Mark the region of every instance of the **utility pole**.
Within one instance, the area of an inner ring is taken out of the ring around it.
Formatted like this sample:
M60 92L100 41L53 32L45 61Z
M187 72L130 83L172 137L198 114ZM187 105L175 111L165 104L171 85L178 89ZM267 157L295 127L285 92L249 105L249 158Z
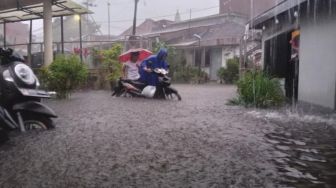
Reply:
M111 33L110 30L110 20L111 22L110 17L110 4L111 6L110 1L107 2L108 8L108 39L110 40Z
M133 23L133 30L132 35L135 36L136 34L136 25L137 13L137 9L139 0L134 0L135 2L134 16Z
M190 9L189 19L188 28L188 33L190 36L191 26L191 22L192 16L191 18L192 14L192 9Z
M84 33L87 37L87 39L85 40L89 41L90 39L90 34L91 34L89 30L90 30L89 14L86 14L86 19L84 23L85 24L85 28ZM98 7L96 6L98 5L94 4L96 0L86 0L81 3L85 5L87 10L90 11L89 9L92 7Z

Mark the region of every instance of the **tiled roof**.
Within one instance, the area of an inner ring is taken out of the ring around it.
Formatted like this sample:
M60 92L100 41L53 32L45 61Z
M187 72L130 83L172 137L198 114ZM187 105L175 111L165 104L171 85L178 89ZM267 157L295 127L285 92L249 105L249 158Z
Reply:
M137 25L136 31L136 35L141 35L145 34L150 33L156 30L161 30L167 25L171 23L173 23L173 21L167 20L160 20L156 21L151 19L146 19L145 21L138 26ZM132 27L130 27L130 28L123 32L120 36L124 36L131 35L132 33Z

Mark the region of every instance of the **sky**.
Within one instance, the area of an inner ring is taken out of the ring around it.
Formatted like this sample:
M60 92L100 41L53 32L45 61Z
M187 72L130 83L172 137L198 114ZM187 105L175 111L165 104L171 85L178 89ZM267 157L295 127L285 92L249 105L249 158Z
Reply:
M217 14L219 11L219 0L139 0L138 9L138 15L137 24L141 23L147 18L153 18L154 20L163 19L167 19L174 20L175 15L178 9L179 10L182 20L190 19L190 8L191 10L191 17L193 18L210 15ZM111 4L110 8L111 30L111 35L118 35L131 26L133 22L134 0L109 0ZM91 3L97 6L89 9L95 13L92 16L99 25L101 25L101 29L102 33L107 34L108 28L108 8L107 4L108 0L89 0L93 2ZM74 0L76 2L80 4L88 0Z
M146 18L151 18L155 20L164 19L174 20L176 12L179 10L182 20L187 20L191 18L194 18L211 15L219 13L219 0L139 0L137 18L137 25L141 24ZM134 0L72 0L84 6L84 3L88 1L95 6L88 8L94 13L89 16L94 19L97 24L101 26L101 34L108 34L108 9L107 2L109 1L111 5L110 8L111 30L111 35L120 35L124 31L132 26L133 22L134 8ZM43 41L43 20L34 20L33 25L33 34L37 37L36 41ZM25 22L23 23L29 24L29 22Z

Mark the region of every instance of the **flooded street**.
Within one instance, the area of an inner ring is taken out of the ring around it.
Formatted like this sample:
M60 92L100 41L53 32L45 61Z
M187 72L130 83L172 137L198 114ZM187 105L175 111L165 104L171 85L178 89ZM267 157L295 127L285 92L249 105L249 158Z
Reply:
M290 114L289 110L285 113L269 112L255 112L248 112L254 116L265 120L273 124L276 128L274 132L265 135L265 141L272 144L275 150L273 152L273 159L282 178L281 185L288 187L309 188L328 188L335 187L336 183L336 133L335 129L336 121L335 114L327 114L323 116L306 115Z
M231 86L207 85L202 86L180 85L175 87L181 92L182 102L123 98L112 98L109 91L94 91L75 93L70 100L47 102L60 116L56 121L57 129L45 132L11 133L11 141L0 147L0 187L143 187L268 187L334 187L336 177L335 116L324 118L295 116L280 112L270 113L264 110L245 109L241 107L226 105L226 100L235 96L235 88Z

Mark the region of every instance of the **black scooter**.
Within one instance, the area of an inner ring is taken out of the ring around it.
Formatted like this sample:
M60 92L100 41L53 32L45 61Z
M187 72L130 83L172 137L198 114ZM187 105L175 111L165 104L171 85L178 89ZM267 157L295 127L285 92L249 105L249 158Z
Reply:
M52 119L57 117L54 111L47 106L41 103L41 98L50 98L53 92L48 92L38 89L40 83L30 67L25 64L23 58L14 53L12 49L4 49L0 48L0 134L4 135L3 130L9 130L18 129L22 132L34 129L48 129L55 128Z
M121 79L118 81L118 85L114 90L112 94L112 96L116 96L118 97L122 96L131 97L137 97L154 98L159 99L176 100L180 100L182 99L180 95L177 90L171 87L170 88L171 83L171 79L168 75L168 71L164 69L161 69L157 68L153 70L153 74L157 74L159 79L159 84L156 86L147 86L146 84L136 81Z

